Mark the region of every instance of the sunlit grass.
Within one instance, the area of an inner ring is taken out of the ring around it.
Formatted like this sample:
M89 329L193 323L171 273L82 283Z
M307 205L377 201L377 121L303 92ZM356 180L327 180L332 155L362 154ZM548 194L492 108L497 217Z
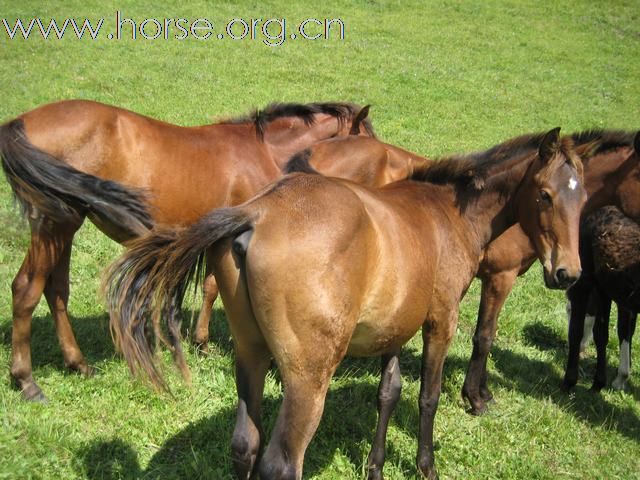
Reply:
M71 1L58 6L23 0L2 6L0 18L105 17L111 23L117 8L130 18L206 17L220 23L235 18L342 18L346 26L346 40L289 41L274 49L258 41L138 40L8 40L0 24L0 119L7 119L40 104L63 98L87 98L114 104L179 124L203 124L277 101L345 100L373 105L371 115L380 138L429 156L484 148L518 134L561 126L565 132L594 127L637 129L640 92L640 11L636 2L539 2L524 6L519 2L350 2L265 2L239 5L204 2L147 4L125 0L117 4ZM122 249L88 224L77 234L72 262L70 309L78 341L98 375L89 380L65 372L52 321L43 300L34 315L33 342L34 375L51 401L47 406L23 403L5 375L0 383L0 479L29 478L212 478L232 478L229 454L236 399L231 345L220 304L212 328L211 356L187 355L194 374L193 388L184 388L175 372L168 375L174 396L158 394L130 378L126 365L113 350L104 306L98 293L101 271ZM443 478L477 479L512 478L634 478L640 470L640 406L637 386L630 392L588 393L595 352L589 349L576 394L569 397L558 390L566 354L566 324L563 293L545 290L538 265L521 280L505 306L489 365L490 379L497 402L484 418L468 416L460 396L478 304L479 288L474 284L462 305L458 333L450 352L436 424L437 464ZM338 371L328 396L324 417L306 456L305 478L341 479L362 478L374 429L379 360L346 360ZM403 395L391 424L386 479L414 478L417 441L420 341L414 338L402 353ZM28 228L14 210L6 181L0 181L0 363L8 374L11 331L11 282L28 246ZM282 393L276 371L268 376L264 408L266 424L273 424ZM617 364L615 341L611 334L610 364ZM170 355L163 355L170 373Z

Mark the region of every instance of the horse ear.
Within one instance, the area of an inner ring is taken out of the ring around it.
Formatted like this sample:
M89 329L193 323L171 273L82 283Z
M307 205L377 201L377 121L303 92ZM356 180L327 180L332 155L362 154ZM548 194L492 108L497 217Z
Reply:
M545 134L540 144L539 149L539 155L542 161L546 163L553 155L558 149L560 127L556 127Z
M634 142L634 148L636 152L636 155L640 157L640 131L638 131L635 137Z
M575 151L578 156L583 160L587 160L594 156L597 150L601 145L601 140L599 139L579 145L575 146Z
M370 109L370 105L366 105L360 110L354 119L350 130L349 135L358 135L360 132L360 125L367 117Z

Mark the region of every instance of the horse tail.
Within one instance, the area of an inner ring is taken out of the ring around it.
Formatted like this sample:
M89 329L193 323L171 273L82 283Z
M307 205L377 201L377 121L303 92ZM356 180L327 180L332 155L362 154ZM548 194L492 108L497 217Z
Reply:
M70 221L80 223L85 214L105 223L116 224L124 228L133 236L141 235L152 226L152 220L145 203L145 196L142 190L128 188L116 182L102 179L79 171L36 147L27 139L21 118L0 126L0 154L3 171L24 216L33 208L55 222L64 223Z
M372 125L368 119L368 115L370 107L370 105L367 105L360 109L360 110L354 119L351 126L350 130L349 135L359 135L360 131L361 123L365 128L365 129L371 136L375 136L373 133Z
M167 343L160 330L160 322L165 321L171 334L171 346L175 360L187 380L189 376L182 351L179 347L179 311L188 284L195 276L196 284L205 274L205 252L219 240L237 235L252 228L252 220L250 215L238 207L215 210L202 218L196 223L185 229L158 228L151 232L128 243L126 252L108 270L104 284L105 295L110 312L110 325L113 338L128 364L132 373L145 375L154 386L167 390L166 385L156 363L153 353L153 337Z

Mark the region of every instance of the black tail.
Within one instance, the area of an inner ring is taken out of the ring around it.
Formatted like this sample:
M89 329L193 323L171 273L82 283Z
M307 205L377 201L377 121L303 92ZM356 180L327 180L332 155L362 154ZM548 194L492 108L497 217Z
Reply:
M110 324L114 339L134 374L140 372L148 376L154 385L166 389L166 385L154 360L152 331L156 338L164 339L158 327L162 318L172 333L180 330L171 322L179 322L177 313L181 305L187 286L191 279L203 275L206 250L221 239L237 235L252 228L251 217L239 208L218 209L202 218L199 222L184 230L168 229L159 229L131 242L123 256L110 267L105 282L105 291L110 313ZM188 370L180 346L173 344L174 356L183 374L187 376ZM175 334L170 338L176 342L179 337Z
M85 215L92 216L104 223L115 224L125 229L133 236L141 235L152 226L152 220L145 205L145 196L142 191L124 187L116 182L106 180L78 171L32 145L25 135L23 121L18 119L0 127L0 155L5 175L24 214L32 207L55 222L81 221Z

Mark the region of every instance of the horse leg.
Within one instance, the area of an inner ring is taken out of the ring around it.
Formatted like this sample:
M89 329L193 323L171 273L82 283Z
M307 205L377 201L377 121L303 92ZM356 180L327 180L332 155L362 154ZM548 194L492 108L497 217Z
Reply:
M259 459L260 453L260 448L263 443L264 434L261 421L261 404L263 395L265 376L270 365L271 357L266 345L240 341L235 341L235 348L236 357L235 361L236 383L238 398L236 421L231 443L233 464L237 477L243 479L248 479L255 475L254 467Z
M308 362L299 369L279 369L283 377L284 391L284 398L270 440L259 464L260 480L300 480L302 476L304 454L317 428L323 412L326 395L335 366L331 368L319 358L315 365Z
M567 297L571 307L567 309L570 313L568 333L568 345L569 349L566 369L564 378L561 387L563 390L568 391L576 385L578 378L578 368L580 353L580 344L583 337L585 317L592 293L592 289L581 278L574 285L567 290Z
M206 272L205 279L203 283L203 300L201 309L198 317L194 334L193 341L200 351L205 353L208 352L209 332L209 325L212 314L213 306L218 295L218 287L215 278L212 273L211 260L211 255L207 253Z
M630 372L631 360L631 342L635 328L636 320L636 313L618 305L618 319L617 330L620 350L619 355L619 364L617 376L612 383L613 390L625 390Z
M595 321L597 314L597 295L590 296L585 315L583 330L583 334L582 338L580 342L580 353L584 352L589 344L593 339L593 329Z
M417 467L424 477L430 480L436 480L438 476L435 464L435 458L433 444L433 435L434 421L441 391L442 375L445 358L456 327L457 319L457 311L446 320L445 330L441 332L429 327L427 322L422 330L423 348L420 395L419 400L420 421L419 430L419 440L417 456ZM447 319L446 314L443 318Z
M487 385L487 360L496 332L498 316L517 278L518 270L511 270L490 275L482 278L482 284L481 299L476 329L473 338L473 350L466 375L462 390L462 396L468 400L471 406L470 413L474 415L481 415L487 411L487 403L494 398Z
M606 374L607 365L606 350L609 338L609 321L611 305L611 300L600 296L598 304L598 313L594 324L594 328L593 332L597 355L596 369L593 382L591 389L593 391L600 391L606 384Z
M54 270L70 242L77 228L59 230L57 226L51 225L44 217L30 218L31 230L31 244L22 265L12 283L12 305L13 313L12 336L12 354L10 375L26 400L47 401L45 396L33 378L30 341L31 333L32 314L40 299L51 274ZM54 307L63 307L53 309L52 313L56 321L56 325L60 324L59 332L67 333L68 319L66 315L66 305L65 294L58 298L57 294L51 293ZM65 343L64 351L73 355L75 353L69 343ZM54 279L61 277L62 267ZM69 338L65 336L61 343L66 342ZM72 361L79 358L71 356ZM52 285L49 292L54 290ZM60 315L61 310L65 315Z
M76 229L72 229L64 240L65 244L59 259L48 278L44 288L44 294L53 317L59 342L63 355L65 368L90 376L94 373L92 368L88 365L76 341L68 315L67 309L69 294L69 272L72 243L72 239Z
M169 343L170 349L172 353L174 361L184 380L187 385L191 385L191 374L186 362L181 343L182 339L181 327L182 323L182 315L180 302L174 296L163 312L167 319ZM156 350L160 339L160 335L159 318L154 318L154 328L156 331Z
M398 351L394 353L383 355L382 360L382 367L381 378L378 390L377 408L378 410L378 422L374 441L368 459L368 480L382 480L382 471L385 460L386 453L385 449L386 435L390 417L400 397L401 391L401 377L399 365Z
M256 477L256 466L260 458L260 450L264 443L264 434L261 421L261 407L265 377L271 362L271 354L261 331L256 321L247 290L245 277L236 266L228 242L220 244L219 251L212 251L211 263L217 266L215 273L221 280L221 288L220 293L224 303L228 323L234 344L235 358L236 385L238 397L235 426L231 443L233 465L238 479L248 479Z

